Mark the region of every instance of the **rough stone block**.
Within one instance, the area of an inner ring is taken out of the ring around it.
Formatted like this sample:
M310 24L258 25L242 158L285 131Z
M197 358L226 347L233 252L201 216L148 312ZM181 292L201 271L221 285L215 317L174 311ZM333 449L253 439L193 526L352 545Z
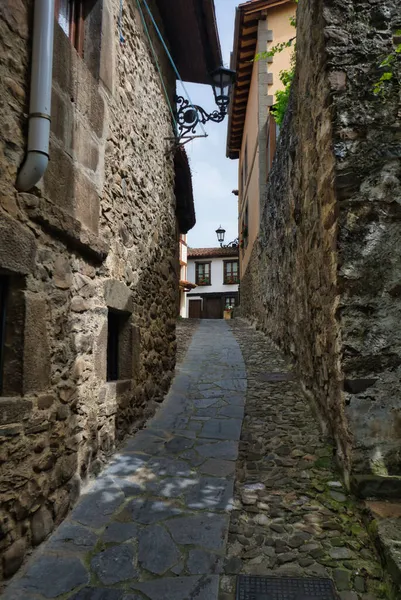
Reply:
M74 134L74 116L72 104L70 98L61 92L57 88L53 86L52 91L51 116L51 132L60 142L67 151L71 148Z
M102 23L102 47L100 67L100 79L112 95L114 90L115 76L115 46L114 42L115 38L115 32L114 21L111 16L110 11L106 3L103 4Z
M73 51L70 41L58 23L56 23L54 30L54 42L53 65L53 84L56 82L64 94L73 101L73 75L72 71Z
M24 538L20 538L20 539L16 541L4 552L3 559L3 568L5 577L9 577L13 575L19 568L23 562L26 550L26 542Z
M342 91L346 89L346 85L347 77L345 72L341 71L332 71L329 75L329 79L331 87L332 90L337 92Z
M147 525L157 523L181 514L182 510L165 501L159 500L151 500L142 498L138 498L133 500L127 505L126 510L132 520Z
M131 539L137 539L138 533L138 528L136 524L132 523L128 523L112 522L106 528L102 536L102 540L107 543L109 542L118 543L124 542Z
M23 386L24 394L35 392L44 391L49 387L50 381L50 355L47 328L47 304L46 297L38 294L27 293L25 294L26 306L24 350L24 367Z
M211 419L205 423L199 436L203 438L211 438L227 440L240 440L242 420L236 419L224 418L226 419Z
M99 162L99 143L94 140L89 128L79 121L75 123L74 134L71 145L73 154L78 162L84 167L95 173L97 170Z
M166 525L173 537L174 541L181 545L196 545L211 550L220 551L223 547L226 534L228 527L228 515L218 515L211 513L203 513L200 515L179 517L166 522Z
M222 572L222 557L214 554L209 553L201 549L192 549L189 553L187 565L188 569L191 574L203 574L218 573Z
M23 426L20 424L8 424L10 425L0 426L0 438L4 438L17 436L21 434L23 431Z
M50 160L43 179L44 185L44 195L48 198L56 205L72 215L74 208L74 192L76 175L72 158L63 150L53 136L51 136L49 148ZM41 210L46 208L42 203Z
M49 510L43 505L33 516L31 520L31 525L32 541L34 545L40 544L47 536L52 530L54 525L52 516Z
M0 15L2 19L4 19L11 29L13 31L23 38L27 38L29 34L29 24L28 11L26 6L22 0L5 0L0 7Z
M35 264L36 246L35 236L25 227L15 220L2 214L0 221L0 268L6 269L21 274L28 274L32 272Z
M110 547L93 557L91 563L91 567L101 582L107 585L117 583L137 577L138 573L134 566L135 553L133 547L125 544L123 545Z
M104 299L107 306L114 309L131 313L133 312L133 299L131 290L124 282L116 280L107 280L104 284Z
M100 201L95 183L81 173L77 173L75 178L74 187L74 194L75 198L74 203L74 215L77 220L94 233L97 234L99 230Z
M82 254L96 260L98 262L103 262L108 253L109 248L105 241L97 236L72 216L71 210L62 209L48 200L42 198L37 205L33 206L31 202L25 202L25 207L31 219L40 224L43 228L59 238L75 251L77 250ZM72 205L72 194L68 201L69 205Z
M188 507L194 509L200 509L231 510L233 501L233 482L226 479L209 477L201 477L196 485L190 486L188 491L185 495Z
M32 409L32 403L30 400L26 400L19 398L0 398L0 424L4 425L9 424L15 424L20 422L26 419L29 415Z
M58 256L54 263L54 267L53 278L55 285L61 289L70 289L72 282L72 275L71 270L70 263L67 257L62 256Z
M78 586L89 583L89 575L79 558L63 556L58 557L44 555L37 559L28 570L26 574L20 581L22 588L29 591L41 594L47 598L53 598L71 591Z
M145 529L140 533L138 543L138 560L142 567L148 571L155 574L162 575L173 566L178 563L181 557L180 552L165 529L159 525L155 525Z

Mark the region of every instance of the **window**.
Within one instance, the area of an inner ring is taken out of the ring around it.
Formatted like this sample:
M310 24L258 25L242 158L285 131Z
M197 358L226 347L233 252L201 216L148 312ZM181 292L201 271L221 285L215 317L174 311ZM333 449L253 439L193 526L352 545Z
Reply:
M247 141L246 139L245 145L243 163L243 183L244 189L245 189L247 185L248 173L248 154L247 145Z
M234 261L224 261L224 284L237 284L238 282L238 261L236 260Z
M114 381L132 378L132 364L131 317L132 314L110 308L108 310L108 326L107 349L107 381Z
M67 36L78 53L85 61L86 65L94 78L98 80L100 76L101 46L102 42L102 28L103 0L55 0L55 16L57 21Z
M248 200L246 200L246 204L242 221L240 240L240 246L243 252L247 248L249 239L248 222Z
M229 310L233 309L236 305L236 300L234 296L226 296L225 299L225 310Z
M195 283L200 286L211 285L211 262L205 263L196 263L195 267L196 271Z
M84 46L84 23L85 15L84 8L85 0L55 0L55 13L58 23L69 38L80 56L83 56Z
M3 388L4 368L5 341L6 319L6 307L8 287L8 277L0 274L0 395L2 395Z
M11 273L0 272L0 396L18 396L22 394L24 341L25 313L25 299L24 295L25 281L24 277L17 274Z

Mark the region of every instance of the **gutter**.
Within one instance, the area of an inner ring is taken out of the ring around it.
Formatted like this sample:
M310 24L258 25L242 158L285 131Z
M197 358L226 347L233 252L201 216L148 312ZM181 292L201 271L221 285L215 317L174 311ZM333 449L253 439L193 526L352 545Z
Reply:
M49 148L52 78L54 19L54 0L35 0L31 76L28 138L27 153L17 178L16 185L17 190L24 192L29 190L38 183L45 173L49 159Z

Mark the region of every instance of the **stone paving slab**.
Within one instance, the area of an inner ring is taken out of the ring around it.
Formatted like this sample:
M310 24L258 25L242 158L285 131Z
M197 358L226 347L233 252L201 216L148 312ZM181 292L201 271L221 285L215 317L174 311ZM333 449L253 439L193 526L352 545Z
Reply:
M229 521L228 514L233 505L233 486L246 390L245 369L240 349L226 321L203 321L198 327L165 401L145 429L127 439L89 491L85 494L67 519L31 559L22 573L13 580L6 590L3 600L41 600L60 597L64 600L218 600L219 576L223 570Z

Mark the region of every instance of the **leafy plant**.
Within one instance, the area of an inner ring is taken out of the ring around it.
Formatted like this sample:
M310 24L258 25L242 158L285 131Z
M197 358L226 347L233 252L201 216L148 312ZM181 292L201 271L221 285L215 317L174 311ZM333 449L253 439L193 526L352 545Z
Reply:
M379 67L384 70L379 80L374 84L373 89L373 93L377 96L385 96L388 89L388 85L395 77L395 70L394 68L396 61L401 59L401 42L396 42L394 50L387 56L384 59L380 64ZM397 30L394 35L395 40L396 39L401 37L401 30Z
M276 91L276 102L270 111L278 125L281 126L288 106L291 86L295 73L296 47L296 35L285 42L281 42L267 51L261 52L256 55L254 60L256 61L273 57L287 48L293 47L293 52L291 58L291 65L290 69L280 71L280 80L284 87L284 89ZM296 17L292 16L290 19L290 24L296 29ZM295 0L297 4L299 0Z
M277 124L281 127L288 106L292 81L293 81L295 73L295 65L289 70L284 70L280 72L280 80L284 86L284 90L278 90L276 93L276 101L275 105L271 108L271 112Z

